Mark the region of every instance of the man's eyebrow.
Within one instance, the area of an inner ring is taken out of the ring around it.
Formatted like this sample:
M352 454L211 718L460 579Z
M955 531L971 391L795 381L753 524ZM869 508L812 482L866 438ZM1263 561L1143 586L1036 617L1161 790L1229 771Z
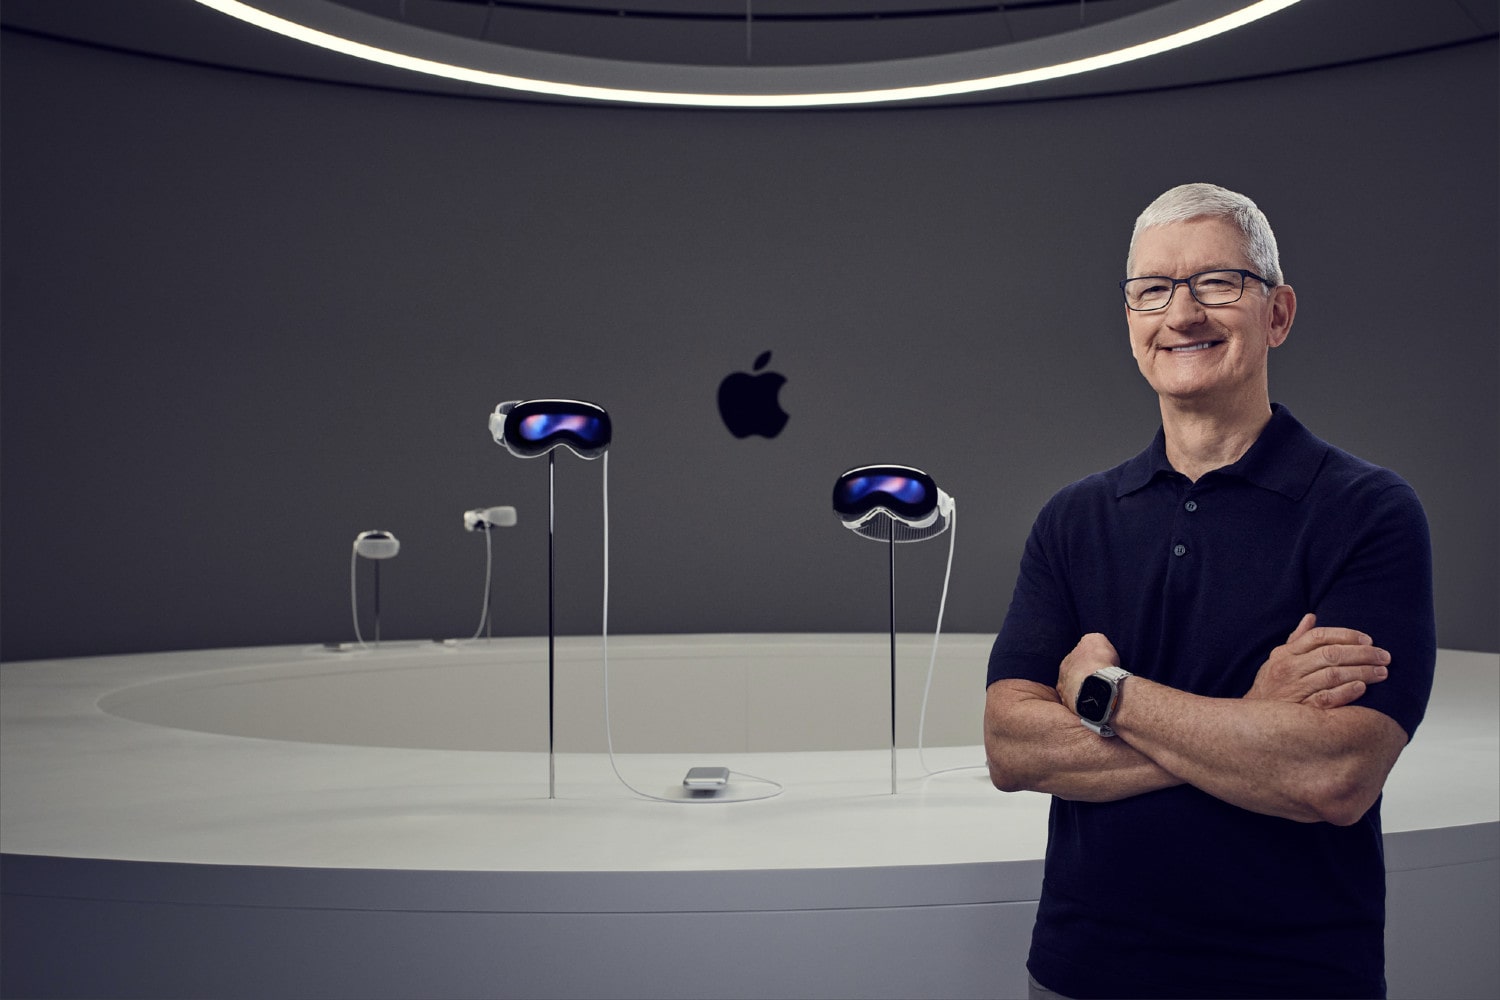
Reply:
M1212 271L1225 270L1239 270L1243 269L1240 265L1230 264L1210 264L1196 267L1181 277ZM1143 268L1137 268L1138 276L1156 276L1177 277L1162 270L1154 270Z

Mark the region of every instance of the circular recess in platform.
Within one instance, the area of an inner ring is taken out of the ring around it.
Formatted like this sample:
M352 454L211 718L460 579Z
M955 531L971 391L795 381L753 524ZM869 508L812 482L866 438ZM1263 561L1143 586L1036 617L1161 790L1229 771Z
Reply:
M101 698L99 708L112 716L168 728L281 741L433 750L546 751L548 744L548 657L545 637L450 643L387 642L379 647L268 649L263 662L192 672L124 687ZM693 636L615 637L610 640L610 714L615 750L630 753L856 750L890 745L890 651L887 637L863 635L749 636ZM607 748L604 723L604 656L599 637L559 638L555 652L554 726L559 752L601 752ZM926 746L976 744L988 637L943 637L922 735ZM913 635L898 640L898 743L915 746L932 638Z

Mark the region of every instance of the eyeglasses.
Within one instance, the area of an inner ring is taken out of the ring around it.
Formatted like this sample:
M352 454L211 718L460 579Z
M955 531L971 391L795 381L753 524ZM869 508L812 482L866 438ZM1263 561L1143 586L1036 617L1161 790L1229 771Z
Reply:
M1152 311L1168 307L1178 285L1187 285L1194 299L1204 306L1217 306L1230 304L1239 300L1243 294L1245 279L1252 278L1270 287L1274 283L1250 271L1242 269L1221 269L1196 273L1182 280L1165 276L1147 276L1125 279L1119 282L1128 308L1134 311Z

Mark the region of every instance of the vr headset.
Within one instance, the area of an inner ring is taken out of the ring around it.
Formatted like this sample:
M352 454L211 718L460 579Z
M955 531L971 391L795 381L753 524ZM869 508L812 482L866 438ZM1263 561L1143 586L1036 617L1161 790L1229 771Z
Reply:
M936 485L931 476L919 469L896 465L872 465L852 469L840 475L833 488L832 505L845 527L864 537L881 541L909 542L923 540L940 534L949 527L954 509L954 500Z
M606 452L612 440L612 420L603 408L588 402L558 399L501 402L489 418L489 428L496 443L502 445L513 455L524 458L540 457L558 447L565 447L583 459L596 459Z

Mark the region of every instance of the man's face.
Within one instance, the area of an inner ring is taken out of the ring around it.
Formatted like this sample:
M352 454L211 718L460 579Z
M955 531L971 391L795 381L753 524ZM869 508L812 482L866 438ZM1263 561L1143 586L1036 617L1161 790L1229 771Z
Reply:
M1228 305L1204 306L1196 301L1186 285L1178 285L1167 307L1149 312L1127 311L1131 349L1142 374L1162 399L1190 405L1265 401L1268 350L1285 341L1296 305L1290 286L1280 286L1267 295L1263 284L1247 277L1243 297ZM1242 248L1243 239L1235 225L1220 219L1202 218L1146 229L1137 238L1132 276L1160 275L1181 278L1212 269L1253 269Z

